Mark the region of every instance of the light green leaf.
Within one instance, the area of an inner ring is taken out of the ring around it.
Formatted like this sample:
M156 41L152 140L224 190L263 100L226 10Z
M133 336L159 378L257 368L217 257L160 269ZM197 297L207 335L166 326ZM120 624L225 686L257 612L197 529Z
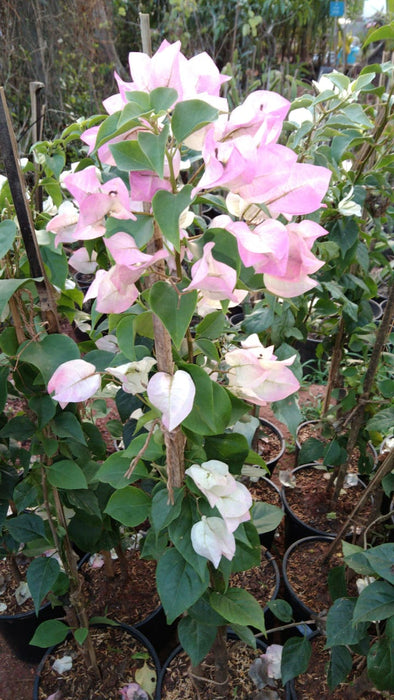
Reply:
M0 316L2 315L5 309L7 304L12 296L19 288L28 286L31 287L32 278L26 279L0 279Z
M152 170L150 162L137 141L128 140L117 143L110 144L109 148L118 168L123 171L129 172L148 171Z
M8 219L4 219L0 224L0 259L3 258L10 249L16 236L17 228L15 222Z
M29 644L43 648L47 648L60 643L65 639L70 630L70 628L59 620L49 620L40 624L33 636Z
M218 115L218 110L212 107L202 100L189 100L177 103L173 112L172 121L172 131L179 144L188 136L205 125L217 119Z
M149 495L140 489L132 486L128 486L114 492L110 498L104 511L106 513L127 527L134 527L145 521L149 514L151 503L151 499Z
M258 501L253 505L252 516L253 522L259 534L263 534L274 530L278 527L284 516L284 511L276 506L264 502Z
M88 628L78 628L73 632L75 640L81 647L86 640L89 632Z
M132 476L126 479L124 475L128 470L131 462L131 458L124 455L124 451L113 453L105 460L96 474L96 478L100 481L108 483L115 489L121 489L143 477L147 476L147 470L143 462L139 461L134 470Z
M372 548L364 552L364 556L373 570L375 572L390 583L394 585L394 543L390 542L391 543L385 543Z

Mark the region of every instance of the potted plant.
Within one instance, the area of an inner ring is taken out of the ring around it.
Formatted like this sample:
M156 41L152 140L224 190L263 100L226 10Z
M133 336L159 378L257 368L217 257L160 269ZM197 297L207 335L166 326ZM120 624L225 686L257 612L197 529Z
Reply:
M213 649L216 670L213 682L224 689L227 683L225 629L229 623L243 640L255 644L249 625L264 631L263 611L248 591L229 587L230 573L255 566L260 560L260 542L253 521L252 498L238 478L244 463L257 461L244 436L228 429L254 405L283 400L300 386L290 367L294 358L286 347L279 358L252 334L239 345L225 318L228 303L264 286L283 296L297 296L315 284L308 274L321 266L310 251L314 240L326 232L314 221L306 218L285 224L278 217L306 216L320 208L331 174L323 167L296 162L294 153L277 142L290 103L277 95L263 91L254 93L232 113L218 91L225 79L206 55L188 61L180 52L180 45L163 42L156 55L130 54L131 84L118 79L119 93L104 103L110 116L81 135L89 147L89 162L63 180L79 209L77 216L57 215L46 228L56 234L56 242L84 241L77 255L90 261L96 249L99 268L84 300L94 299L92 314L107 314L109 328L116 336L119 350L111 357L92 350L81 359L78 355L59 365L48 382L48 391L61 406L88 400L100 389L103 372L121 378L123 391L133 395L133 409L140 408L137 431L121 455L127 464L123 481L109 499L104 511L126 526L137 525L149 517L150 527L143 549L144 556L157 560L156 579L159 593L169 624L180 618L177 632L191 662L195 684L204 686L203 658ZM227 193L227 212L205 227L197 220L195 206L215 202L215 191ZM140 464L154 485L150 490L131 482ZM207 624L201 610L208 610L215 624ZM203 314L202 305L211 304L212 312Z

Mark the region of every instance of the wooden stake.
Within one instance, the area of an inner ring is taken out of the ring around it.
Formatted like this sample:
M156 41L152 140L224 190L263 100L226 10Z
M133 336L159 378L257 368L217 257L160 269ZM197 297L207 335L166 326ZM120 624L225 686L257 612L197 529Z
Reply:
M47 278L35 233L35 229L25 191L26 187L23 174L20 167L16 141L5 97L4 89L0 86L0 147L18 221L30 266L30 273L35 282L40 301L41 311L49 333L59 332L59 326L58 315L53 290Z

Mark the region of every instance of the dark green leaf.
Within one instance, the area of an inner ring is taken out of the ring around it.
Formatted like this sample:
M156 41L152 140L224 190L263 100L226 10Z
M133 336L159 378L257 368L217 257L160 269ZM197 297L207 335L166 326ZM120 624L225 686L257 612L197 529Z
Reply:
M278 527L284 516L284 511L276 506L260 501L254 503L252 514L253 522L259 534L263 534L274 530Z
M293 618L293 614L291 605L287 601L280 599L276 599L268 602L268 607L273 614L281 621L286 623L290 622Z
M343 566L338 566L331 568L328 574L328 586L332 602L339 598L343 598L347 596L347 591L345 571L346 571L344 564Z
M20 359L37 367L41 373L46 384L60 364L67 361L80 358L80 353L77 345L68 335L51 334L44 337L40 342L32 341L28 341L23 347L20 354Z
M344 646L334 646L331 650L330 661L328 669L327 678L328 687L332 691L335 687L346 679L352 668L352 656L349 650Z
M34 602L35 611L37 615L41 604L47 594L52 588L60 572L59 562L55 559L50 557L38 557L29 564L26 576L27 583Z
M194 312L197 300L197 294L196 290L179 296L173 286L163 281L158 281L151 287L149 301L153 312L158 316L169 333L173 341L176 348L179 349L188 328Z
M365 636L368 624L364 623L355 624L354 615L356 600L347 598L338 598L328 611L326 633L327 631L327 647L356 644Z
M186 185L176 194L164 190L160 190L155 193L152 202L153 213L162 232L164 237L174 246L177 252L180 252L180 235L179 218L181 214L189 205L191 201L191 196L192 186Z
M86 446L86 440L82 430L81 424L75 415L68 411L64 411L53 419L52 427L54 434L60 438L66 439L71 438L75 440L81 444Z
M159 531L165 529L172 522L177 519L181 511L184 494L184 488L174 489L173 494L174 501L172 504L169 498L168 490L164 488L155 493L152 499L151 520L152 524L156 531Z
M202 623L195 618L190 616L186 616L181 619L177 629L179 640L183 648L189 657L193 666L197 666L204 658L210 650L216 637L217 628L213 626L208 626Z
M130 172L147 171L151 171L151 166L149 161L138 142L134 140L129 140L111 144L110 143L109 148L118 168L123 171Z
M293 637L286 641L283 648L281 666L281 674L282 684L284 685L293 678L303 673L305 673L308 667L311 654L311 645L306 637Z
M163 554L158 563L156 573L158 592L166 614L169 625L170 624L201 597L209 584L209 573L207 567L205 577L202 579L196 575L194 568L190 566L175 548L170 548Z
M168 135L168 126L165 126L159 134L155 134L145 131L140 131L138 134L138 142L150 165L150 169L157 173L158 177L163 179L164 171L164 164L165 152Z
M386 637L381 637L371 648L367 657L367 664L368 676L379 690L383 690L392 691L394 687L394 640Z
M372 548L364 552L364 556L373 570L375 572L380 576L389 582L394 585L394 542L385 543Z
M13 220L5 219L0 222L0 259L3 258L10 249L16 236L17 230L16 224Z
M386 581L375 581L366 587L361 593L357 601L354 612L354 623L366 621L383 620L394 614L394 587Z
M225 462L229 467L232 474L240 474L243 466L248 456L249 452L248 442L244 436L238 433L224 433L224 434L212 436L207 436L205 443L205 448L207 459L216 459Z
M21 442L25 441L32 437L35 431L35 426L26 415L21 415L10 419L0 431L0 437L9 437Z

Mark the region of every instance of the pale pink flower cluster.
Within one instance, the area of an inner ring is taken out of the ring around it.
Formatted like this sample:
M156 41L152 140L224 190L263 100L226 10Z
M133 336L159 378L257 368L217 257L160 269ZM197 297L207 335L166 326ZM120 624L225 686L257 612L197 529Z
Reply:
M281 400L297 391L300 385L293 373L288 367L295 361L295 355L285 360L278 360L273 351L273 346L265 348L260 341L256 333L240 343L242 347L231 350L225 354L225 361L229 368L227 373L230 390L237 396L254 404L262 406L269 402Z
M233 533L241 523L250 520L250 509L252 505L252 498L247 488L235 479L229 471L227 464L218 460L210 460L199 465L195 464L188 468L186 472L207 499L211 508L217 508L221 516L220 518L215 516L209 517L203 516L201 520L193 525L191 532L191 538L193 547L196 552L210 560L217 569L222 555L231 560L235 553L235 539Z

